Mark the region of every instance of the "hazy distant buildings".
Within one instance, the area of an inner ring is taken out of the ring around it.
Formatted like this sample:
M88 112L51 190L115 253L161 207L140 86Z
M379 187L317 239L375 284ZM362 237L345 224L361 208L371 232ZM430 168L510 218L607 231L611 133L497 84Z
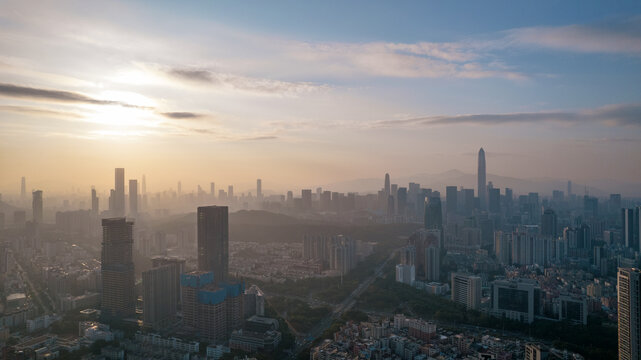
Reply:
M257 183L256 193L257 199L261 200L263 198L262 189L262 181L261 179L257 179L256 183Z
M21 177L21 184L20 193L21 201L24 203L26 200L26 179L23 175L23 177Z
M138 212L138 183L136 179L130 179L129 182L129 212L130 216L135 218L137 216Z
M640 251L640 229L641 207L637 207L633 209L621 209L622 215L622 238L624 246L636 251Z
M312 190L310 189L303 189L301 192L301 198L302 210L304 210L308 211L312 209Z
M480 207L481 210L487 210L487 195L486 172L486 168L485 153L482 147L478 153L478 170L477 177L478 175L477 184L478 184L477 189Z
M41 190L37 190L32 193L33 198L32 203L33 219L34 223L38 224L42 224L43 222L43 193Z
M550 209L546 209L543 213L541 220L541 235L545 236L549 236L555 238L557 237L557 216L554 210Z
M99 199L96 192L95 188L92 188L91 191L91 195L92 213L95 215L99 214Z
M206 206L197 208L197 221L198 265L200 271L212 271L216 277L216 281L227 281L228 275L229 241L228 236L228 207L224 206Z
M456 186L447 186L446 189L446 211L448 215L448 222L449 220L449 216L458 212L458 191Z
M355 267L357 262L356 253L356 243L352 238L342 235L337 235L332 238L331 246L329 256L329 261L330 269L338 272L339 274L344 275L348 273Z
M619 359L641 359L641 273L639 269L633 268L620 268L618 272L618 340L618 347Z
M135 314L135 291L134 266L132 257L133 235L133 222L129 222L124 218L102 219L103 233L103 238L101 260L102 286L102 315L108 318L124 318Z
M479 309L481 297L481 278L477 276L459 273L452 273L451 278L451 297L452 301L465 305L467 309Z

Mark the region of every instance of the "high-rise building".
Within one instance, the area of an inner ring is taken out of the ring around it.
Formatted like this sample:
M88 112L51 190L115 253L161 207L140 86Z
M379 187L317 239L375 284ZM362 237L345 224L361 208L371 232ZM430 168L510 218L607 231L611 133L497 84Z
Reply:
M228 207L224 206L206 206L197 208L198 252L198 269L202 271L209 271L213 272L217 282L221 281L223 282L227 281L228 275L229 242L228 223Z
M227 195L229 203L234 201L234 189L233 185L229 185L228 187L228 191Z
M182 194L182 186L181 181L178 181L177 186L177 196L180 198Z
M446 211L448 215L452 214L456 214L458 210L458 191L456 186L447 186L446 189Z
M640 228L641 206L633 209L621 209L622 217L622 238L624 246L632 249L636 251L640 251Z
M125 185L124 168L115 168L115 178L114 197L113 202L112 217L125 217Z
M38 224L42 224L43 222L43 196L42 198L43 193L41 190L37 190L32 193L33 198L32 203L33 219L34 223Z
M477 189L479 200L481 210L487 210L487 195L486 172L486 168L485 153L482 147L478 153L478 170L477 177L478 175Z
M386 200L388 196L391 195L391 185L389 172L385 174L384 185L384 192L385 198Z
M356 254L356 246L355 242L352 238L342 235L337 235L332 238L329 254L329 266L331 270L335 270L341 275L345 275L355 267L357 261Z
M177 258L171 258L159 256L152 258L152 264L153 268L165 266L169 266L173 268L174 274L172 278L171 278L174 283L175 295L177 304L181 304L180 285L180 275L185 272L186 264L186 260Z
M137 216L138 212L138 183L136 179L130 179L129 182L129 215L135 218Z
M143 196L146 195L146 178L145 174L143 174L142 179L142 185L141 192Z
M452 273L451 280L451 297L452 301L465 305L467 309L472 309L476 310L480 307L481 293L481 278L477 276L459 273Z
M108 318L124 318L135 314L135 288L134 267L132 255L133 239L133 222L129 222L124 218L102 219L103 235L101 262L102 284L102 315Z
M546 209L543 213L542 217L541 230L541 235L546 236L550 236L556 238L557 236L557 216L553 209Z
M443 230L442 213L441 201L439 196L431 195L433 196L428 197L425 203L425 207L424 224L425 229L434 229Z
M511 264L511 260L512 250L511 248L512 244L511 233L505 233L502 231L494 231L494 249L496 258L499 263L506 265Z
M405 215L407 204L407 188L403 187L399 187L396 194L397 198L397 214L400 215Z
M303 189L301 192L302 205L302 209L305 210L311 210L312 206L312 190L310 189Z
M488 191L488 208L490 213L494 213L495 214L500 213L501 209L500 204L501 204L500 197L500 189L498 188L489 188Z
M441 231L441 230L435 228L433 229L421 229L414 232L409 238L408 243L409 247L413 252L413 265L415 265L417 276L421 279L426 279L431 276L432 279L436 277L440 276L440 270L436 271L436 267L440 268ZM435 253L438 253L438 260L434 259ZM430 256L428 258L428 248L433 248L429 252ZM430 280L433 281L439 281L437 280Z
M426 244L425 253L425 280L432 282L433 281L440 282L440 247L437 241Z
M641 359L641 270L634 268L619 268L618 275L618 344L618 349L619 359L624 360Z
M142 273L143 301L143 325L148 328L155 330L162 330L173 324L176 320L177 307L177 303L179 288L176 287L177 283L177 272L175 264L168 264L163 266L155 267Z
M215 197L216 193L215 195L215 184L216 183L212 182L210 184L210 195L213 197Z
M21 200L23 203L26 201L26 178L23 176L21 179L21 188L20 192Z
M92 187L91 191L91 195L92 213L95 215L99 214L99 199L96 192L95 188Z
M259 200L262 199L263 196L262 191L262 181L261 179L257 179L257 186L256 195Z

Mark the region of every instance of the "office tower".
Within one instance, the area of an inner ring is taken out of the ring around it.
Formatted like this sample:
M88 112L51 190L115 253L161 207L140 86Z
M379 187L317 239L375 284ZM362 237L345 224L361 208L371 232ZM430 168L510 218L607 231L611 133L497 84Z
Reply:
M33 198L32 203L33 219L34 223L38 224L42 224L43 222L43 196L42 198L43 193L41 190L37 190L32 193Z
M400 215L405 215L407 204L407 188L403 187L399 187L397 191L397 214Z
M178 181L177 186L177 196L180 198L182 194L182 186L181 181Z
M511 258L512 252L511 247L512 243L511 234L500 231L494 231L494 249L496 258L498 262L505 265L507 264L511 264Z
M536 280L518 278L510 280L496 280L492 282L491 291L491 314L498 317L510 319L529 324L534 321L535 316L541 315L543 302L541 288Z
M159 257L153 257L152 260L152 267L155 268L165 266L170 266L174 272L174 273L170 280L174 282L175 295L177 304L181 304L180 293L180 275L185 272L186 264L186 260L182 259L175 258Z
M397 194L398 188L398 184L391 184L390 191L390 196L393 196L395 199Z
M640 228L640 224L639 219L641 215L641 208L639 207L632 209L621 209L622 217L622 238L624 246L625 246L639 252L640 246L639 247L640 240L639 236Z
M541 235L546 236L550 236L556 238L557 236L557 216L553 209L546 209L543 213L542 217L541 228Z
M481 210L487 210L487 196L486 173L486 168L485 153L482 147L478 153L478 170L477 174L478 178L477 187L477 191Z
M427 244L425 250L425 280L430 282L434 281L438 282L440 279L440 251L439 242L435 241Z
M448 215L452 214L456 214L458 209L458 191L456 186L447 186L446 189L446 210Z
M21 187L20 194L22 202L24 203L26 199L26 178L23 176L21 179Z
M234 189L233 185L229 185L228 187L227 198L228 196L228 201L233 202L234 200Z
M641 283L641 270L634 268L619 268L618 273L618 341L618 349L619 359L641 359Z
M384 192L385 198L386 200L388 196L391 195L391 188L390 177L389 173L387 173L385 174L384 187Z
M395 213L395 200L394 196L390 195L388 195L387 198L387 215L389 216L393 216Z
M229 240L228 237L228 207L224 206L206 206L197 208L198 254L198 269L202 271L209 271L213 272L217 283L227 281L228 277Z
M461 191L463 198L463 202L464 206L463 207L465 215L469 216L473 214L475 206L475 204L474 189L461 189Z
M425 206L424 225L425 229L434 229L443 230L442 219L442 211L440 197L436 196L431 196L426 199Z
M413 245L408 245L400 249L400 260L401 264L408 265L415 265L416 257L416 247Z
M500 204L500 189L498 188L490 188L492 189L488 189L488 208L490 213L494 213L495 214L500 213L501 209Z
M256 195L258 199L262 199L263 196L262 191L262 181L261 179L257 179L256 184L257 182L257 186Z
M465 305L467 309L472 309L476 310L480 307L481 293L481 278L477 276L459 273L452 273L451 280L451 297L452 301Z
M512 215L513 211L513 190L510 188L505 188L505 212L508 217Z
M583 203L584 207L584 217L587 219L595 217L599 216L598 215L598 198L586 195L585 194Z
M254 315L265 316L265 296L261 289L256 286L257 285L253 285L248 289L246 290L243 297L244 309L244 317L247 318Z
M95 188L92 187L91 191L91 195L92 213L95 215L99 214L99 199L96 192Z
M312 190L310 189L303 189L301 192L302 205L302 209L305 210L311 210L312 206Z
M138 184L136 179L130 179L129 182L129 215L135 218L137 216L138 212Z
M113 203L112 216L115 217L125 217L125 187L124 172L124 168L115 168L115 183Z
M129 222L124 218L102 219L103 237L101 260L102 286L102 315L107 318L123 318L135 315L135 289L134 266L132 257L133 235L133 222Z
M155 330L162 330L173 324L176 320L177 306L177 302L179 291L177 284L177 272L175 264L169 264L156 267L142 273L143 301L143 325L147 328Z
M223 342L227 340L232 331L241 327L243 318L244 308L243 304L244 284L231 284L214 281L214 273L205 271L195 271L181 275L181 281L183 324L197 333L208 341Z
M568 197L571 197L572 193L572 181L568 180L567 185L567 191Z

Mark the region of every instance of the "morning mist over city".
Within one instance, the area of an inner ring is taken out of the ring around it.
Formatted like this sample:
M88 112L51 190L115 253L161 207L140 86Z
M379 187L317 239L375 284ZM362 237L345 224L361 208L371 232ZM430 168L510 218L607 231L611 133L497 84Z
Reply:
M432 1L273 1L46 1L0 1L0 359L375 359L379 360L486 359L641 359L641 4L637 1L442 2Z

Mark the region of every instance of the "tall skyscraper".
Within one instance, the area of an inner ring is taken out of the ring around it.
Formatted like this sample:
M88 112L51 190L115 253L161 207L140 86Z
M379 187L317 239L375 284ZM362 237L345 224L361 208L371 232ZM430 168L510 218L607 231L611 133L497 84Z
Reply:
M146 177L143 173L142 180L141 193L143 196L146 195Z
M178 181L177 186L177 196L180 197L181 197L182 193L182 186L181 181Z
M26 198L26 178L23 176L21 179L21 191L20 193L22 202L25 202Z
M32 193L33 198L32 200L33 220L33 221L38 224L42 224L43 222L43 196L42 198L43 193L41 190L37 190Z
M215 184L216 183L212 182L210 184L210 195L213 197L215 197Z
M625 246L634 250L639 251L640 247L640 241L639 236L640 228L641 206L633 209L621 209L622 217L622 238L624 246Z
M134 267L132 255L133 239L133 222L129 222L124 218L102 219L103 235L101 261L102 283L102 316L109 318L124 318L135 314L135 288Z
M456 186L447 186L446 189L446 210L448 215L452 214L456 214L458 209L458 190Z
M130 179L129 182L129 215L135 218L137 216L138 212L138 183L136 179Z
M442 219L442 209L441 205L440 196L431 195L427 198L425 204L425 208L424 225L425 229L434 229L443 230Z
M176 264L169 264L156 267L142 273L143 299L143 326L156 330L161 330L176 322L177 302L179 291L177 279L177 275Z
M231 202L233 202L234 198L234 189L233 185L229 185L228 188L228 194L227 192L228 200Z
M99 198L98 198L96 190L92 186L91 193L91 197L92 211L94 215L100 214L99 213Z
M385 198L386 200L388 196L391 195L391 186L390 177L389 173L386 173L385 175L384 186Z
M228 275L228 260L229 254L228 235L228 207L224 206L206 206L197 208L198 252L198 269L202 271L210 271L214 273L216 282L223 282L227 281Z
M557 234L557 216L553 209L547 209L543 212L542 219L541 234L544 236L548 236L556 238Z
M477 276L458 273L452 273L451 278L451 297L452 301L465 305L469 309L477 309L480 307L481 293L481 278Z
M639 269L633 268L619 268L618 275L618 345L619 360L641 359L641 333L640 329L641 325L641 280L641 273Z
M478 184L477 191L479 199L480 205L480 210L487 210L487 196L486 173L486 168L485 153L482 147L478 154Z
M262 194L262 181L261 179L257 179L257 186L256 195L258 199L262 199L263 195Z
M114 196L113 203L112 216L117 217L125 217L125 185L124 168L115 168L115 179Z
M311 210L312 206L312 190L310 189L303 189L301 192L302 206L303 210Z

